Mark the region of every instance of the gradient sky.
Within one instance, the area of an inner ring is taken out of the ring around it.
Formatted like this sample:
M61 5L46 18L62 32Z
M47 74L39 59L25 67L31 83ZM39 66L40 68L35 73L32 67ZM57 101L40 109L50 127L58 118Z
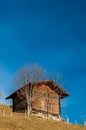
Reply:
M61 74L65 82L63 87L69 91L70 96L66 98L62 102L62 114L65 118L66 115L69 116L71 122L75 122L76 119L78 123L83 123L83 120L86 119L86 1L84 0L35 0L4 0L0 2L0 88L4 93L6 97L10 94L10 90L13 86L13 80L16 73L23 65L36 62L40 64L50 72L53 71Z

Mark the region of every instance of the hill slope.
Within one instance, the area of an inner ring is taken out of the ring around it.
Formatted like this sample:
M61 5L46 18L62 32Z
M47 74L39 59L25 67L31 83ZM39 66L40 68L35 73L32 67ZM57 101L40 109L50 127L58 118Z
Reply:
M41 118L34 116L30 116L30 118L29 119L25 118L24 114L17 113L13 113L13 114L12 118L10 115L11 109L9 106L3 105L0 105L0 130L86 130L86 127L84 126L77 125L71 124L69 124L65 122L58 122L51 120L47 121L49 120L44 120ZM1 112L3 107L4 106L5 110L5 117L4 115L3 117Z

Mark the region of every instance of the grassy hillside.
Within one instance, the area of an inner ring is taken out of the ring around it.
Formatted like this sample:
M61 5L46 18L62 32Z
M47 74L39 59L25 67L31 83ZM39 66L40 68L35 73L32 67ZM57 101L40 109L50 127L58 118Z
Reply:
M28 118L27 120L24 116L24 114L17 113L13 113L13 114L12 118L10 115L11 109L9 106L4 105L5 110L5 116L2 116L2 111L1 113L3 106L3 105L0 105L0 130L86 130L86 127L84 126L77 125L71 124L69 124L65 122L57 122L52 120L48 121L49 120L44 120L41 118L34 116L30 116L29 120Z

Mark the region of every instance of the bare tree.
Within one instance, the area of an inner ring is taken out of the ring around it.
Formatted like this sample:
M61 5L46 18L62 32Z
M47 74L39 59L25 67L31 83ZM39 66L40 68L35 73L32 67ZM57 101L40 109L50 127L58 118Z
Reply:
M25 86L24 88L24 92L21 88L21 92L23 96L24 94L26 104L27 114L27 116L28 118L32 110L32 104L33 100L32 96L34 87L36 87L37 82L44 79L46 75L46 70L42 67L37 64L33 64L31 65L27 65L25 66L20 70L16 79L17 86L20 88L20 87ZM40 97L38 96L36 100Z
M50 75L48 76L50 80L52 80L56 82L58 84L62 86L64 85L65 81L64 82L63 77L60 73L52 72L48 74Z

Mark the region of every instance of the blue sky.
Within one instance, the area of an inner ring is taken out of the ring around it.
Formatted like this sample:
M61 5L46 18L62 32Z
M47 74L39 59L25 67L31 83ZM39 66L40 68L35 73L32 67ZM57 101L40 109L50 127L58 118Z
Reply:
M61 1L55 0L28 0L4 0L0 2L0 89L2 89L5 95L8 96L13 86L13 80L16 73L23 65L36 62L40 64L50 72L54 71L56 73L60 73L62 76L65 82L63 87L69 91L71 95L67 98L62 101L62 116L68 115L71 122L75 122L76 119L78 123L82 123L84 118L86 119L86 100L85 102L86 96L86 4L85 0L59 0Z

